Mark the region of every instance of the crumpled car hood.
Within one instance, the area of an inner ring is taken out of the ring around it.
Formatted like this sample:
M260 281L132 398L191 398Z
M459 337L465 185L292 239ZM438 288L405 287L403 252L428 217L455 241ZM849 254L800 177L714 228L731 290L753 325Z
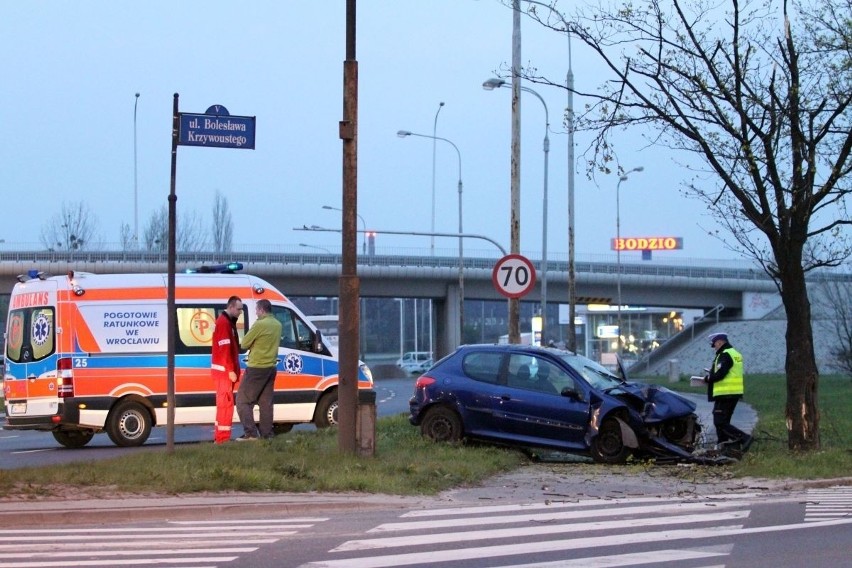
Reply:
M659 422L682 416L686 416L693 413L697 407L695 403L679 394L659 385L648 385L629 382L625 382L617 389L612 391L608 394L621 398L630 399L625 401L637 410L642 417L644 422L649 423ZM641 405L641 409L636 407Z

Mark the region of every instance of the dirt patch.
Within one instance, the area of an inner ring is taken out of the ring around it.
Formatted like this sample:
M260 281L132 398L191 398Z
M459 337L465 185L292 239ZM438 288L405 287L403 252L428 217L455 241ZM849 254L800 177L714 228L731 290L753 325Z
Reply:
M491 478L478 487L460 488L444 492L440 497L446 501L481 502L494 502L574 501L591 498L609 499L642 496L673 497L700 497L738 493L780 494L803 490L808 487L825 487L835 485L852 485L852 478L810 481L783 479L734 478L725 468L688 465L636 465L618 466L583 463L537 463L522 467L514 471Z

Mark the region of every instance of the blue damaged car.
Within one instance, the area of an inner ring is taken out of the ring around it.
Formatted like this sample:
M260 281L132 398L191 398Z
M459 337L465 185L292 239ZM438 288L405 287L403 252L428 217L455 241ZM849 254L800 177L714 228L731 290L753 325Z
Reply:
M623 463L632 455L638 458L690 458L698 440L700 429L693 402L663 387L630 382L618 376L592 360L565 350L519 345L466 345L439 361L416 381L414 394L410 401L410 424L420 427L423 436L436 441L454 442L466 438L516 446L555 450L589 456L601 463Z

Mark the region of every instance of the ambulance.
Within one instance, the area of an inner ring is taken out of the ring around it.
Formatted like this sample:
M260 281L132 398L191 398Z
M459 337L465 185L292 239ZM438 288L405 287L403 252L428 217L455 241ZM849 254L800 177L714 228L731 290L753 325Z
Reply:
M167 274L97 274L76 272L50 277L33 272L28 277L21 275L11 294L6 333L4 388L7 430L47 430L66 448L84 447L96 434L105 431L116 446L139 446L145 442L153 427L167 423L168 368L167 313ZM214 424L216 408L215 386L211 376L211 348L214 323L230 296L237 295L243 300L243 312L236 325L241 339L253 323L257 300L270 300L274 315L282 324L274 399L275 433L287 432L297 423L314 423L319 429L337 424L339 363L332 349L313 325L285 295L260 278L232 272L243 267L236 263L215 268L204 267L196 273L175 275L175 302L176 318L174 378L175 425ZM372 377L367 365L359 364L358 389L372 390ZM241 352L241 363L245 365L246 352Z

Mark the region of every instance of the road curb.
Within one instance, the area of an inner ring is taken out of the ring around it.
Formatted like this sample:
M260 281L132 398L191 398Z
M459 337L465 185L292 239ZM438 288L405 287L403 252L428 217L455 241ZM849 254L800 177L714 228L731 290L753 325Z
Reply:
M255 518L272 514L301 515L329 515L335 512L399 508L404 509L418 506L423 503L423 498L403 497L379 494L373 495L330 496L326 495L290 495L185 497L109 499L97 498L61 501L57 500L0 502L0 527L36 525L95 523L106 524L115 522L194 520L213 520L243 518Z

